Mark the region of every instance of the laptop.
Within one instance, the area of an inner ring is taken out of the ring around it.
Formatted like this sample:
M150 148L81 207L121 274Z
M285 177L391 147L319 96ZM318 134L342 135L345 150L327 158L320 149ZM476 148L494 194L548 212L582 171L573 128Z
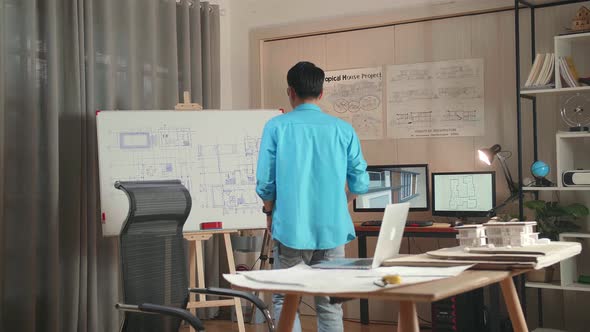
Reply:
M373 258L361 258L357 259L349 258L336 259L313 265L312 268L333 269L370 269L380 267L383 261L394 257L398 255L406 221L411 203L401 203L399 204L390 204L386 206L381 227L378 238L375 253Z

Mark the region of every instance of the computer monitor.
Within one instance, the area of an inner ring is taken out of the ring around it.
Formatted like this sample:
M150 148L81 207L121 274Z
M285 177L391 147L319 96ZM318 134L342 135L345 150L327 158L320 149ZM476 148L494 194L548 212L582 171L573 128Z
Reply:
M447 216L460 218L473 217L486 217L495 206L495 172L456 172L452 173L432 173L432 197L433 205L432 214L436 216Z
M419 164L417 165L390 165L368 166L367 171L369 174L370 183L368 192L362 195L358 195L353 204L353 210L356 212L383 212L388 204L410 202L410 211L425 211L429 209L428 181L428 164Z

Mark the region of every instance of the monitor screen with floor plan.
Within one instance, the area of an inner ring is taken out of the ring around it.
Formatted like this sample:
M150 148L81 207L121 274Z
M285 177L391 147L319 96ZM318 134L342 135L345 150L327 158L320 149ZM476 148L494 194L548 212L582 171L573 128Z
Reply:
M462 173L432 173L432 180L433 204L433 215L442 216L467 217L477 217L486 216L495 206L495 172L464 172Z

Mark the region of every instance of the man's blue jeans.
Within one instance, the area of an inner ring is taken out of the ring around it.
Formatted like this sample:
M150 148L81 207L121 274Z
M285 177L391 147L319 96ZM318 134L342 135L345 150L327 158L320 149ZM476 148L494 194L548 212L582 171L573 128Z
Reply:
M320 263L320 262L344 257L344 245L333 249L323 250L300 250L287 247L275 240L274 255L274 269L278 269L289 268L302 263L309 265ZM317 296L315 299L315 307L317 312L318 328L318 332L343 332L343 314L341 304L329 304L329 297L323 296ZM273 294L273 301L275 317L277 323L282 309L284 298L284 294ZM298 314L294 325L293 332L301 332L301 326Z

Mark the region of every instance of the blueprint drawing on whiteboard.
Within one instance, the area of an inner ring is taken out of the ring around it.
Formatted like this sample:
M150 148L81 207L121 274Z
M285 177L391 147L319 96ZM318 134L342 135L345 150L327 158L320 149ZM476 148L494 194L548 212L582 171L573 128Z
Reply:
M323 96L320 102L320 107L327 113L350 123L354 128L357 134L360 139L380 139L384 137L383 124L383 110L382 95L383 91L382 76L382 67L376 67L370 68L343 70L326 72L326 76L324 84Z
M138 130L114 132L109 150L116 155L117 149L128 157L113 158L119 161L111 165L111 173L116 174L119 181L180 179L191 194L193 201L193 206L208 209L217 209L223 215L247 214L258 213L262 203L253 189L256 183L255 173L260 137L245 135L238 137L232 143L206 144L196 143L193 137L195 133L189 128L175 127L177 128L161 127L157 128L138 128Z
M261 211L262 202L256 193L256 168L261 137L265 123L272 117L279 115L280 111L210 111L188 112L160 111L106 111L97 116L97 128L99 147L99 167L103 229L104 235L117 235L128 211L128 203L124 194L114 188L114 182L120 181L180 180L190 193L192 201L191 211L184 227L184 231L198 231L200 222L221 221L224 229L245 229L264 228L266 224L264 215Z
M458 60L402 65L392 65L387 67L387 136L393 138L434 137L471 136L482 136L484 129L484 74L483 59L464 59Z

